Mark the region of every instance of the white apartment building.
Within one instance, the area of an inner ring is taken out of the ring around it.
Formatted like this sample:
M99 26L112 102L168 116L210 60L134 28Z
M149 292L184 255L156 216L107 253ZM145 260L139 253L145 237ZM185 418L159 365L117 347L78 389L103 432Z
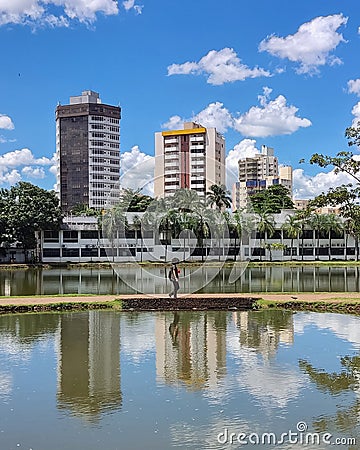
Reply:
M242 158L238 160L239 172L239 181L234 184L232 190L232 208L234 211L241 208L245 208L248 204L249 196L255 193L274 185L280 184L288 188L292 195L292 180L293 178L291 166L279 166L278 159L274 154L274 149L266 146L262 144L261 152L251 157Z
M155 133L155 170L154 193L155 197L164 197L173 195L177 189L186 188L197 191L200 196L204 196L211 186L215 184L220 185L225 183L225 138L213 128L206 128L193 122L185 122L183 130L174 130Z
M120 129L121 107L102 104L98 93L91 91L83 91L82 95L70 97L70 105L58 105L56 109L56 152L57 174L57 190L59 194L62 209L67 212L76 205L82 204L97 209L102 209L115 203L119 196L120 188Z

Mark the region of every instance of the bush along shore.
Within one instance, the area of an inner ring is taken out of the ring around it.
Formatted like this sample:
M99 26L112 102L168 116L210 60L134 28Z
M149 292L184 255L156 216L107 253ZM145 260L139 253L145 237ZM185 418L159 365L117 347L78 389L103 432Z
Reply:
M273 309L284 309L296 311L309 311L360 314L360 294L354 293L351 298L348 293L342 297L340 292L328 299L329 293L311 295L311 300L309 300L309 294L293 296L289 299L289 295L273 294L267 298L260 293L259 296L214 294L203 296L199 294L186 297L180 297L175 300L167 297L133 296L103 296L99 298L95 296L42 297L0 298L0 314L49 312L96 310L103 309L121 311L164 311L197 310L201 311L212 310L224 310L235 311Z

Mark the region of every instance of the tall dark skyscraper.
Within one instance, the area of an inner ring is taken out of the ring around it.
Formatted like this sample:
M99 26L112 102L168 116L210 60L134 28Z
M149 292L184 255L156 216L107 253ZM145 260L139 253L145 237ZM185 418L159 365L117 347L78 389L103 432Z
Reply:
M91 91L83 91L81 95L70 97L70 104L56 106L56 146L57 168L57 190L60 196L60 200L63 211L68 212L76 205L83 205L100 210L117 202L120 190L120 129L121 107L102 104L98 93Z

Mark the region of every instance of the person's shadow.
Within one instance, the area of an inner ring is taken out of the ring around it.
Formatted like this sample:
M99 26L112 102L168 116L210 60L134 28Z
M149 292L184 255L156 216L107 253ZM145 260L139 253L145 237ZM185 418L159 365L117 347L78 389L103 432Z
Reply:
M169 327L169 331L172 339L172 343L175 347L176 346L178 345L178 341L179 325L178 326L179 320L179 314L178 312L174 312L174 316L173 321L170 325Z

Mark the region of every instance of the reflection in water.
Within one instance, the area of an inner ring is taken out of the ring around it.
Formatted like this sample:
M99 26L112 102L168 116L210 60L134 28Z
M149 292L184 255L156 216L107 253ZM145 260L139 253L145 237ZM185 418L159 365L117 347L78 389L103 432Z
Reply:
M156 367L158 379L170 384L180 381L189 389L196 390L206 387L210 388L217 384L218 380L224 377L226 373L226 316L221 312L196 313L186 312L175 312L172 318L168 313L157 316L155 333L156 337Z
M328 373L321 369L317 369L311 364L304 360L299 360L299 366L309 377L319 390L323 392L328 392L332 395L338 395L347 391L353 391L357 393L357 397L354 403L345 408L340 407L334 416L328 415L324 415L314 421L314 429L320 432L324 432L331 429L338 429L342 431L351 431L358 425L360 414L360 401L359 397L360 391L360 356L353 357L345 356L340 359L341 365L343 369L340 373Z
M259 433L270 431L277 434L296 429L296 422L305 421L310 430L348 436L359 436L360 396L360 321L358 317L334 314L294 313L287 311L229 312L210 311L137 313L106 311L89 311L76 313L0 316L0 382L1 448L16 448L17 442L24 448L46 450L50 448L100 450L153 448L164 450L175 447L186 450L225 448L217 443L217 435L227 427L230 432ZM295 445L283 445L286 449L302 448Z
M122 401L122 396L120 388L120 316L109 313L99 314L95 310L88 313L80 313L68 314L61 316L61 328L59 348L60 357L59 368L58 392L57 396L59 408L69 409L74 413L92 419L98 419L100 414L106 410L120 408Z
M338 267L325 265L317 266L305 265L307 266L266 266L258 267L236 268L231 277L236 281L230 283L229 279L232 269L228 267L223 269L219 273L216 267L187 267L181 272L180 285L182 293L197 291L211 293L222 292L226 293L239 292L360 292L360 267L347 265ZM124 266L119 269L119 278L111 268L64 268L16 270L12 271L0 270L0 295L13 296L42 294L41 295L76 293L83 294L130 294L136 292L166 294L170 289L170 282L167 278L165 267L148 267Z

